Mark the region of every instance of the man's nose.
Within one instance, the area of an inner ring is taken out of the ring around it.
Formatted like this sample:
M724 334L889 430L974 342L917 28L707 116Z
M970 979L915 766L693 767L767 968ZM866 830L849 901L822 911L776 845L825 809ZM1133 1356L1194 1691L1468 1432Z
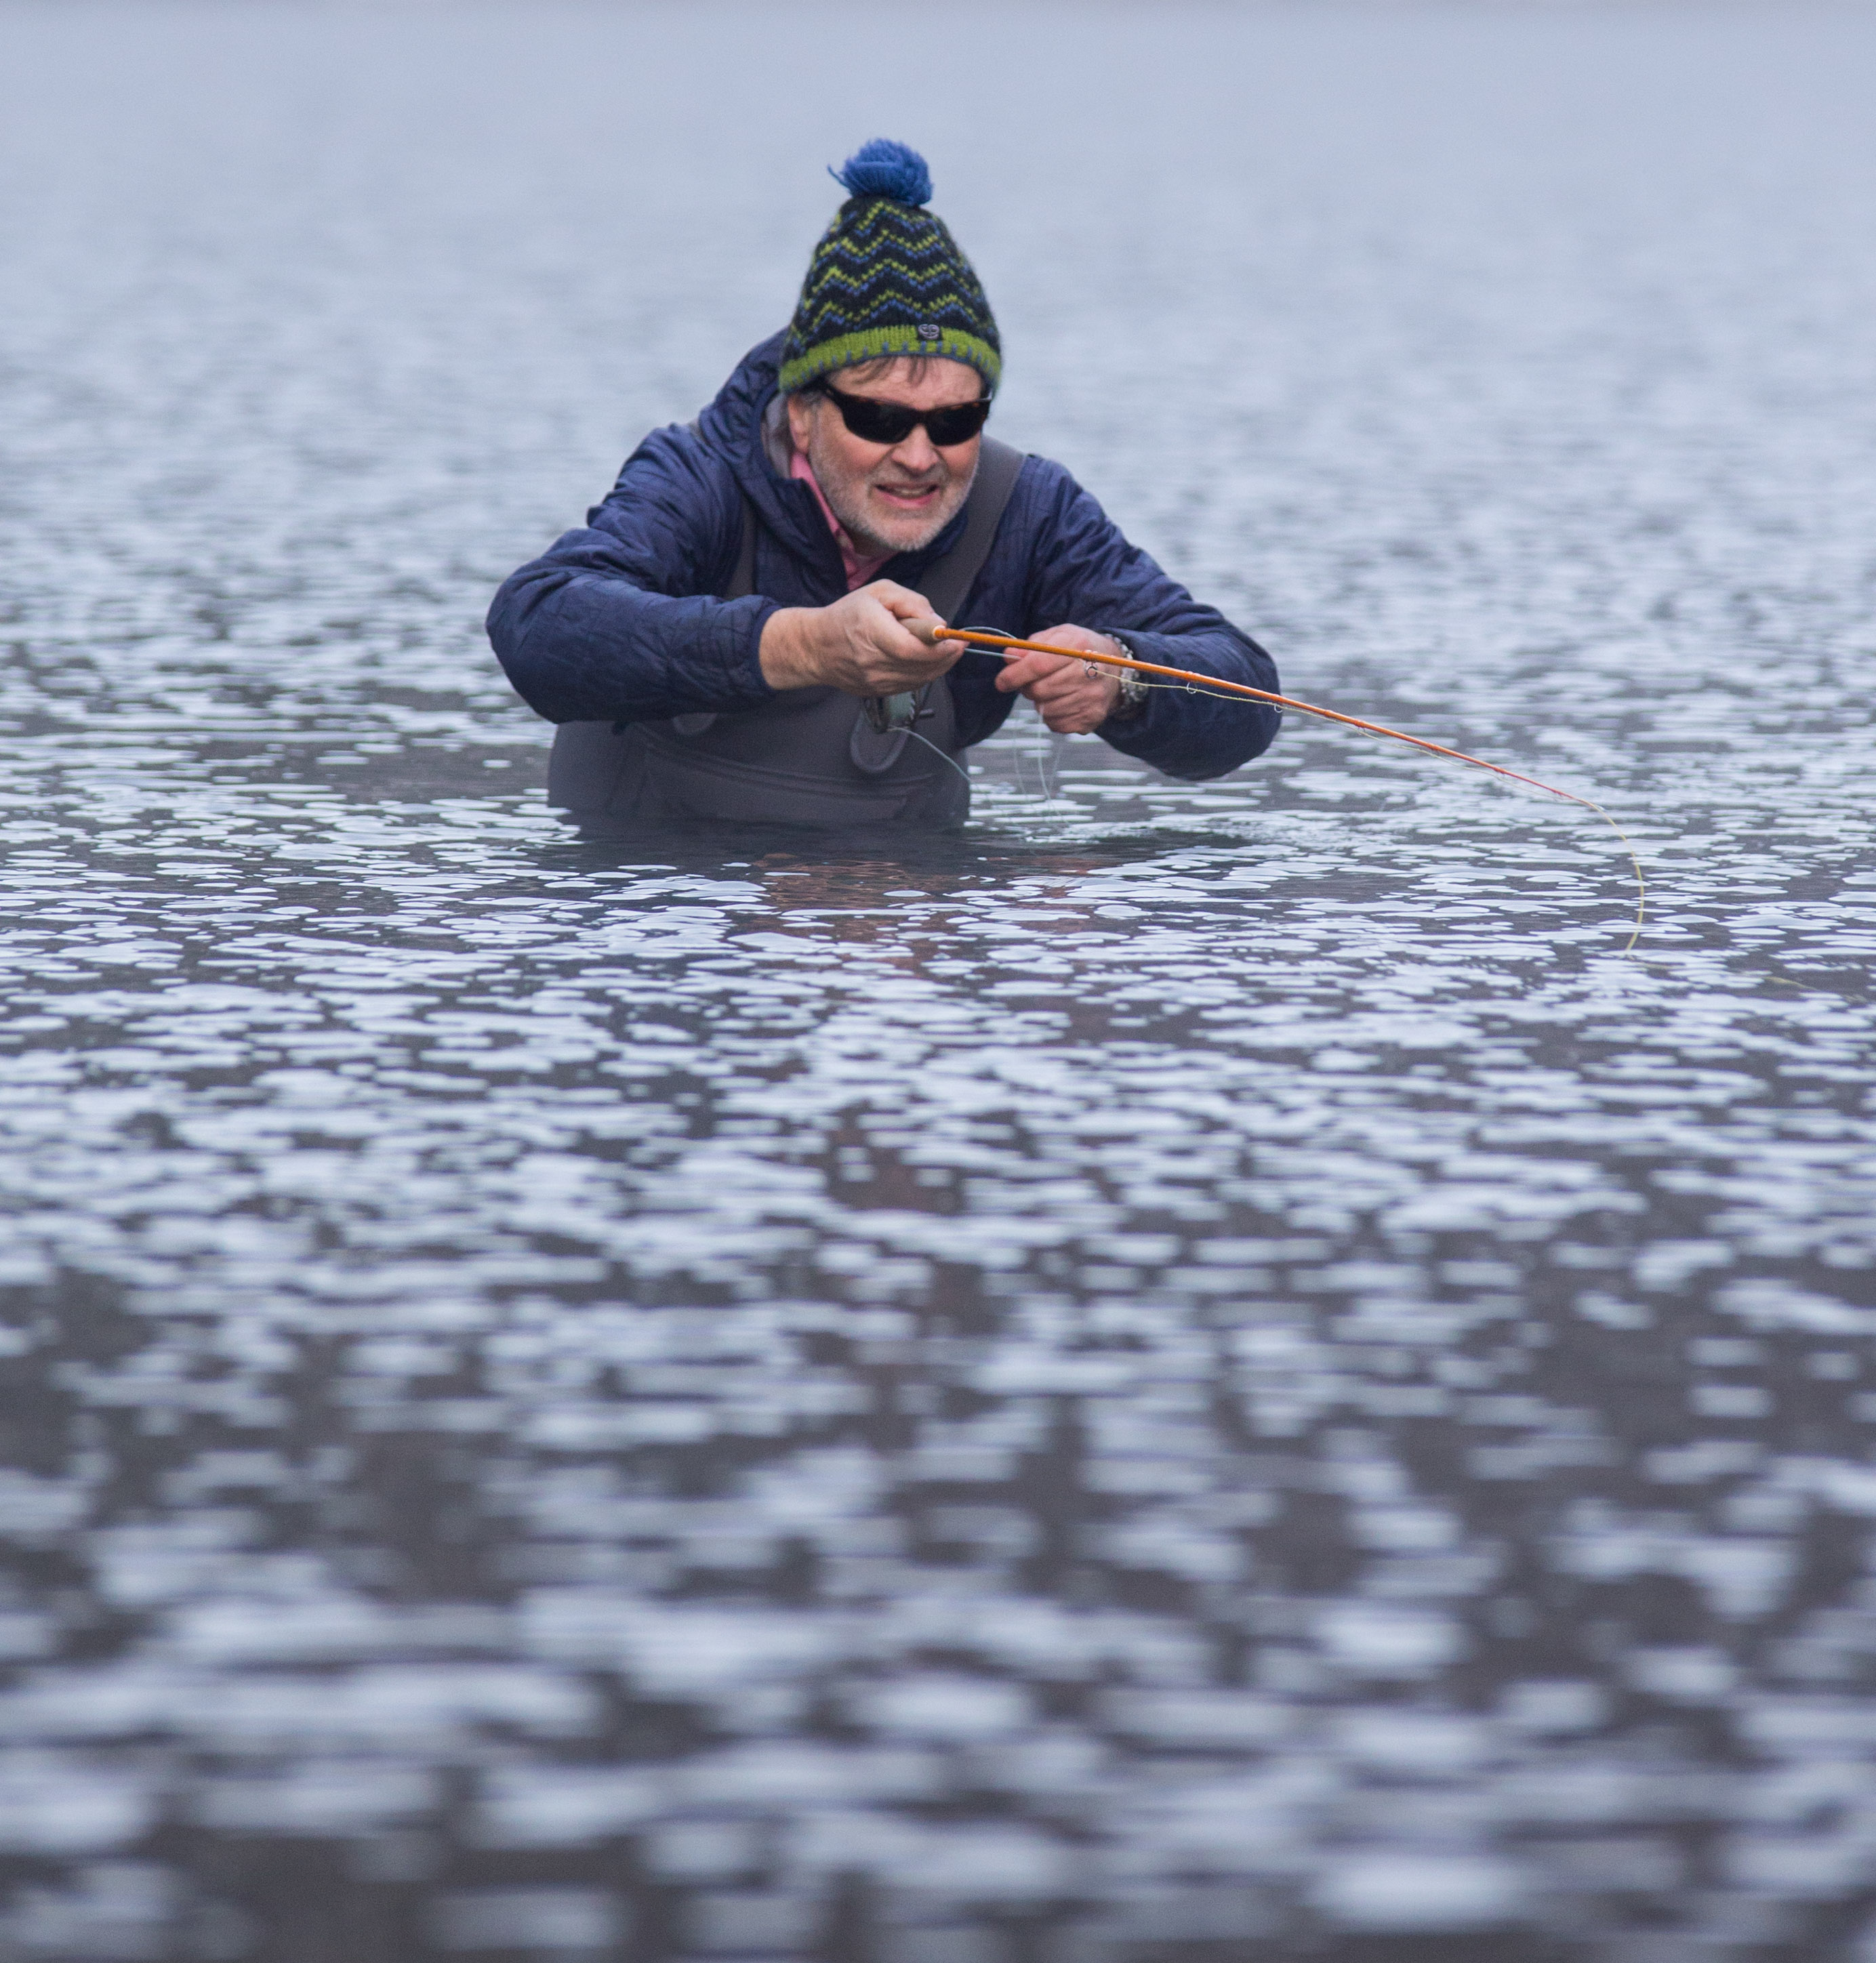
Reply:
M893 459L908 471L925 474L943 461L923 424L919 423L892 453Z

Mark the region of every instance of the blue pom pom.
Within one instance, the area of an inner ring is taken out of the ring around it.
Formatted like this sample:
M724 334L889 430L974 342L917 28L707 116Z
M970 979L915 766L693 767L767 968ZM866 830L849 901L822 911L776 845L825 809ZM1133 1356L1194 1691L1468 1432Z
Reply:
M830 174L852 196L882 197L914 206L925 204L932 194L932 179L925 159L909 146L887 139L875 139L862 146L837 172L830 168Z

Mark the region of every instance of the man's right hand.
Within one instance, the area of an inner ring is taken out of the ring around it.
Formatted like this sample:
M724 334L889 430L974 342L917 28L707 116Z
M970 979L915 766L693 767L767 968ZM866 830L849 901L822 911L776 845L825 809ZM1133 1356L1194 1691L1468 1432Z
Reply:
M826 607L780 609L764 625L758 657L765 679L777 690L827 685L861 698L889 695L916 688L950 669L964 650L954 640L931 645L912 636L903 623L932 618L931 605L922 595L890 581L876 581Z

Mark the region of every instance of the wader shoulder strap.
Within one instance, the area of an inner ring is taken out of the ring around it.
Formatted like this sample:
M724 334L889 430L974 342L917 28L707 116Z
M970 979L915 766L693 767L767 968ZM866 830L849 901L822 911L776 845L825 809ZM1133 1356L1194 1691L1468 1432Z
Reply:
M1025 453L987 436L982 442L977 473L965 508L965 527L956 546L918 581L918 588L932 604L935 613L950 624L959 624L955 617L987 559L999 527L1025 460Z
M757 521L754 508L746 492L740 494L741 511L739 537L736 560L729 581L720 589L717 597L727 601L750 596L755 591L755 578Z
M755 537L756 517L752 500L739 487L740 527L737 556L728 582L719 589L716 597L726 600L749 597L755 592ZM691 435L699 436L701 419L694 419L685 427Z

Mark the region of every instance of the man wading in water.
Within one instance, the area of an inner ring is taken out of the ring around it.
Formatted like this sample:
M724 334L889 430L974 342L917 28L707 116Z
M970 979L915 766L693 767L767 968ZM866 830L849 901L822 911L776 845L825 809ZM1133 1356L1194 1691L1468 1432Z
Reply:
M868 143L839 175L849 195L816 248L789 328L754 349L694 424L654 432L628 460L606 502L501 587L488 618L491 639L515 687L558 729L550 770L550 801L584 816L661 821L716 818L842 825L957 825L968 814L969 788L957 757L998 729L1021 692L1057 732L1095 732L1116 749L1185 780L1220 776L1267 748L1280 719L1275 708L1156 687L1060 654L1003 659L918 639L903 623L934 616L1074 649L1119 653L1277 690L1269 656L1130 545L1063 468L982 435L1002 369L999 332L977 278L941 221L922 208L932 191L924 162L900 144ZM1137 411L1153 415L1150 369L1140 363Z

